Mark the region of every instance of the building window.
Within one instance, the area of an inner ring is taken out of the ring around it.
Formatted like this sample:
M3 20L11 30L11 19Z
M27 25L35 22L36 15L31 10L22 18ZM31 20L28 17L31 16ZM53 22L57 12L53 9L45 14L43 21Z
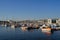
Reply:
M52 19L52 23L56 23L56 22L55 18L53 21Z

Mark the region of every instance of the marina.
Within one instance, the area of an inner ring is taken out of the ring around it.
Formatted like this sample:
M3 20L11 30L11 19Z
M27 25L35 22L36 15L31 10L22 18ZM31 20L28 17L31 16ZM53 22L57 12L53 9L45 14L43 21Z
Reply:
M60 40L60 0L0 0L0 40Z
M42 21L37 21L39 20L35 21L27 21L29 22L25 21L18 21L18 22L10 20L11 21L0 21L0 36L1 38L0 39L3 40L60 40L60 27L59 23L54 21L53 23L52 20L48 19L50 20L47 19L47 22L46 20ZM58 23L58 24L57 25L57 23Z

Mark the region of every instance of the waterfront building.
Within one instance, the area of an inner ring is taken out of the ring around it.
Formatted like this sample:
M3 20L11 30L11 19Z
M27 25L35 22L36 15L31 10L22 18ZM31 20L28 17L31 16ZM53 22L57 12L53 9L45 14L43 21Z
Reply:
M49 19L47 20L48 24L52 24L52 19Z
M56 23L60 26L60 19L58 19L57 21L56 19Z

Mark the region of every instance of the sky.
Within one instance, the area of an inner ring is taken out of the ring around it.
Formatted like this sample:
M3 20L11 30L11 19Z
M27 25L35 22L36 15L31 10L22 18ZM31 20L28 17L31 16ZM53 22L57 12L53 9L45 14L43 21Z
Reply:
M21 20L28 19L34 19L47 18L53 18L60 17L60 0L0 0L0 19L12 19L17 20L17 19Z

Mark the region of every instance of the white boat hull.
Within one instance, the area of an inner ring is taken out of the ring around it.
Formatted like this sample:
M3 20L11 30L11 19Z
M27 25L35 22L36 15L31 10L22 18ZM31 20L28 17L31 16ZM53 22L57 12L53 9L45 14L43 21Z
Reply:
M48 29L41 29L43 33L44 32L51 32L51 29L47 28Z

